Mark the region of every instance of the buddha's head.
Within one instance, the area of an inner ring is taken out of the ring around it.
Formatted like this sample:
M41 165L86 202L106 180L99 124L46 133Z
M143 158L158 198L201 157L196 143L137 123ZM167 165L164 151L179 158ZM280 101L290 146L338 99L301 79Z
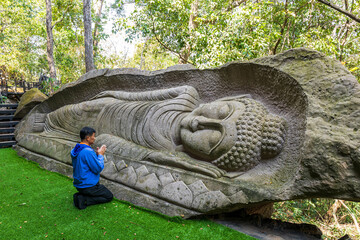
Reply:
M273 158L280 153L283 147L285 139L285 120L281 117L270 114L264 106L257 101L250 98L240 97L221 99L213 102L201 105L182 120L180 134L185 151L195 158L210 162L222 169L229 171L245 171L257 165L261 159Z

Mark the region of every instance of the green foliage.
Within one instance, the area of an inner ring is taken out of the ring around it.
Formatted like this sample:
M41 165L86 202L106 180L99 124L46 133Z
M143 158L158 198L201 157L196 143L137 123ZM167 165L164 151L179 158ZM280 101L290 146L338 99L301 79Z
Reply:
M136 67L143 70L148 70L152 71L166 68L173 65L177 64L177 58L167 51L163 49L158 47L156 40L152 39L148 39L144 44L138 44L133 58L126 64L129 66Z
M275 203L274 206L275 211L272 218L279 219L285 221L299 223L307 223L317 225L329 239L337 238L341 237L347 233L356 237L360 237L358 232L347 229L345 227L354 224L354 220L351 216L352 213L359 221L360 211L360 203L348 201L344 201L344 203L349 209L346 208L339 204L339 208L337 208L335 212L336 220L335 220L332 209L336 200L332 199L304 199L302 200L297 200Z
M6 96L0 95L0 103L6 103L6 102L8 98Z
M41 92L48 96L52 93L59 89L60 87L60 86L56 80L57 79L50 78L49 77L47 81L43 81L41 82L41 86L39 88Z
M59 174L42 169L35 164L17 156L14 150L9 148L0 150L0 185L1 189L0 212L0 221L1 239L125 239L192 239L196 240L207 239L255 239L251 237L208 220L185 220L178 217L168 217L160 214L116 199L109 203L92 206L80 211L73 206L72 195L77 191L72 185L72 180Z
M275 1L247 1L238 6L233 4L240 1L224 0L197 0L199 9L195 12L191 12L191 7L195 0L176 1L144 0L137 0L136 9L129 18L120 18L117 23L118 29L126 29L128 36L126 40L130 41L139 36L147 38L156 39L158 47L169 50L179 57L188 43L191 52L188 61L201 68L215 67L234 60L247 60L272 54L298 47L308 47L322 52L343 62L360 79L360 71L354 68L360 65L360 30L360 24L340 13L316 1L299 0ZM355 15L359 14L360 2L352 1L350 9ZM345 9L343 1L337 0L332 2ZM191 13L195 16L192 28L189 23Z
M0 66L5 66L8 72L16 78L21 78L27 81L37 81L40 75L49 71L46 52L47 36L45 24L46 10L45 2L33 0L22 0L16 1L4 0L0 0L0 47ZM82 1L78 0L65 1L60 0L52 0L52 20L54 40L54 55L57 72L57 79L61 79L63 83L74 81L80 76L85 73L84 56L83 20ZM100 32L99 38L103 40L106 36Z

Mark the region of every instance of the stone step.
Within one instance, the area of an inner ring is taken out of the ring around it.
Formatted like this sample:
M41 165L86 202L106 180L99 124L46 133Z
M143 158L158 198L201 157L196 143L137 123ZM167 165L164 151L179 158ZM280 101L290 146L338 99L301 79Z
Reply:
M0 141L3 140L13 140L15 138L14 133L6 133L4 134L0 134Z
M0 142L0 148L10 147L16 144L16 141L7 141L3 142Z
M15 129L14 127L10 127L8 128L0 128L0 133L12 133L16 130Z
M0 114L14 114L16 111L16 109L0 109Z
M0 120L12 120L14 117L14 115L0 115Z
M18 121L5 121L1 122L0 120L0 128L11 127L12 127L18 124L20 122Z
M9 108L17 108L18 106L18 104L0 104L0 108L6 107Z

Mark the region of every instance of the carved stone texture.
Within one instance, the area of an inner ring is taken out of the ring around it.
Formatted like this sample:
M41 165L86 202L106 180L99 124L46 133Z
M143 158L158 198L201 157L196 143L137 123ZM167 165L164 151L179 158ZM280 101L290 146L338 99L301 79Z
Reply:
M187 217L202 214L225 212L269 202L317 196L359 200L359 137L356 133L359 122L359 84L340 64L312 50L295 49L269 58L258 59L253 63L234 62L215 69L199 70L183 65L159 71L149 72L132 69L97 70L87 73L76 82L68 84L36 107L17 125L16 136L18 143L16 149L45 168L63 173L63 166L71 167L70 150L79 140L79 130L86 125L95 128L97 133L95 148L105 143L108 149L105 155L105 167L101 178L114 192L116 197L170 215L183 215ZM330 94L326 95L332 85L336 85L334 93L340 89L345 95L339 95L331 108ZM341 114L351 115L345 130L341 126L346 119ZM343 180L347 184L343 189L340 184ZM325 135L331 130L335 135ZM326 117L323 125L317 125ZM315 63L324 68L320 71ZM321 108L328 108L325 114ZM335 167L342 169L335 173Z
M308 111L304 145L301 152L302 165L293 186L285 194L299 198L314 197L325 197L360 201L360 86L356 79L340 62L330 59L323 54L309 49L299 48L271 57L267 57L254 60L255 63L270 66L287 73L298 81L307 96L309 106Z
M18 106L14 115L14 118L19 119L23 118L32 108L46 99L47 99L47 96L40 91L40 90L36 88L32 88L32 89L24 93L21 98Z

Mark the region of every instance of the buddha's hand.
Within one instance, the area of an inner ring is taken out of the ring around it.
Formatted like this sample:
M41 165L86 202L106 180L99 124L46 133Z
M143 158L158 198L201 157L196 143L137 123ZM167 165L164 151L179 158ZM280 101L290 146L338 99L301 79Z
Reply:
M215 178L221 177L226 174L226 172L209 163L208 163L187 157L183 156L179 157L170 153L158 152L152 152L143 160L156 163L162 165L174 167L206 175Z

